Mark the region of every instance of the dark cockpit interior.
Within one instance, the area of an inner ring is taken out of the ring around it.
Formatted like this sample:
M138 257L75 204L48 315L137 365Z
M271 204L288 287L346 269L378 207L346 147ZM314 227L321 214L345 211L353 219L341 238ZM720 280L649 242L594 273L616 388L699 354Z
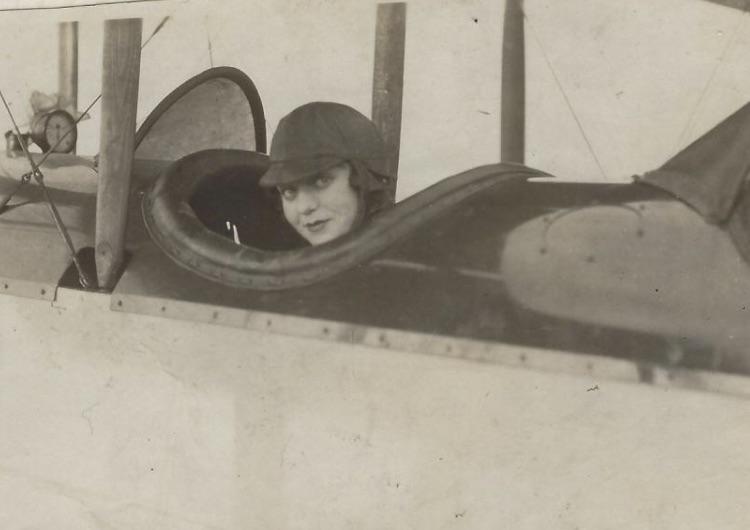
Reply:
M226 168L206 178L195 190L189 203L199 220L209 229L230 239L255 248L272 251L298 248L308 245L284 219L277 193L260 187L257 182L263 172L251 168L239 166Z

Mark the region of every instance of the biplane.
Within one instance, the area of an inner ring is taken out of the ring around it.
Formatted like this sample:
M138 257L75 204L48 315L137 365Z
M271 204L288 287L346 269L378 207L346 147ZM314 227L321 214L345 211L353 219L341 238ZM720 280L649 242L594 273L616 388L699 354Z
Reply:
M469 493L486 472L494 486L503 472L526 484L539 481L544 470L526 476L530 427L549 420L573 440L564 452L574 460L591 427L629 448L631 431L610 418L630 418L628 408L688 400L720 428L718 412L745 419L750 365L750 105L742 108L655 169L626 184L555 182L550 174L524 165L524 40L522 2L508 0L504 20L501 161L461 171L399 201L358 230L320 247L305 247L285 223L274 198L257 185L268 164L264 97L249 74L231 66L211 67L175 88L135 127L141 23L134 19L105 22L100 154L96 158L56 152L66 139L51 112L41 113L26 138L15 122L2 163L0 224L2 313L15 327L4 332L3 357L28 350L28 360L4 363L30 382L28 391L16 386L7 403L35 402L41 418L75 414L77 421L24 422L5 405L0 412L19 428L9 438L0 486L19 491L77 528L174 528L305 527L325 522L335 527L382 527L398 523L401 514L381 492L413 487L404 507L414 528L469 521L475 526L518 523L519 511L481 513L493 500ZM404 4L385 4L379 8L372 115L389 142L398 149L403 77ZM627 401L610 401L588 419L569 420L572 411L609 384ZM590 383L556 416L545 411L538 385L548 385L551 400L565 400L573 381ZM69 481L65 458L80 464L89 456L108 467ZM460 448L477 435L517 452L522 463L480 445ZM601 522L602 513L578 496L583 507L570 521ZM603 463L627 471L627 461L605 451L580 468ZM427 465L441 465L446 457L459 478L451 484ZM497 391L487 416L464 407ZM667 426L658 443L670 443L691 420ZM37 472L22 453L30 436L29 450L49 471ZM60 371L57 383L33 372L48 364ZM517 526L549 525L553 514L545 512ZM347 494L348 484L357 468L370 475ZM531 403L526 411L508 401L515 391ZM714 2L743 12L750 8L739 0ZM538 486L548 500L562 479ZM659 515L660 528L688 520ZM502 438L505 424L529 434ZM28 515L10 509L10 528ZM625 509L617 512L622 523L639 519ZM683 446L679 458L692 461L696 452ZM722 515L727 522L745 520L730 510ZM626 493L633 479L609 488ZM531 496L519 492L520 506L531 503ZM684 503L693 500L691 491L677 494ZM451 421L466 433L452 434ZM483 454L496 468L484 469ZM30 152L32 139L42 152ZM390 507L376 516L379 503Z

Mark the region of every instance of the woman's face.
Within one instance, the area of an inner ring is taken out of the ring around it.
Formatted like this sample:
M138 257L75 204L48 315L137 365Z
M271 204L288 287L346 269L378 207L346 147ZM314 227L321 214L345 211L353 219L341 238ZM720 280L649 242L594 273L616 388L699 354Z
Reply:
M337 238L349 232L358 218L359 210L359 202L357 192L350 184L351 166L346 162L325 170L318 174L293 185L280 186L283 210L286 219L296 231L312 245L319 245Z

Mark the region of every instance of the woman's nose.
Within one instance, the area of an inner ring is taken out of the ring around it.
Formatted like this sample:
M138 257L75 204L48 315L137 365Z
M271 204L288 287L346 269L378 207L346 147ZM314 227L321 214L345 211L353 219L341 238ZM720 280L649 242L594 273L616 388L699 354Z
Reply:
M297 203L299 210L302 214L307 214L311 213L316 210L319 204L317 197L314 193L307 190L301 190L298 192Z

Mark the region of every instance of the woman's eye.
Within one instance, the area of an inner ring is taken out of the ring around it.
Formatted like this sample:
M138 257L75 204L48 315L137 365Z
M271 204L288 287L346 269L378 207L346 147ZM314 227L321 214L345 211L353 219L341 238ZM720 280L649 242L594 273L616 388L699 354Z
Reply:
M328 186L331 182L333 179L333 177L329 175L325 174L316 178L315 183L316 187L320 188L324 188Z
M295 199L297 195L297 191L296 188L288 187L284 188L280 188L279 190L282 196L285 200L290 201Z

